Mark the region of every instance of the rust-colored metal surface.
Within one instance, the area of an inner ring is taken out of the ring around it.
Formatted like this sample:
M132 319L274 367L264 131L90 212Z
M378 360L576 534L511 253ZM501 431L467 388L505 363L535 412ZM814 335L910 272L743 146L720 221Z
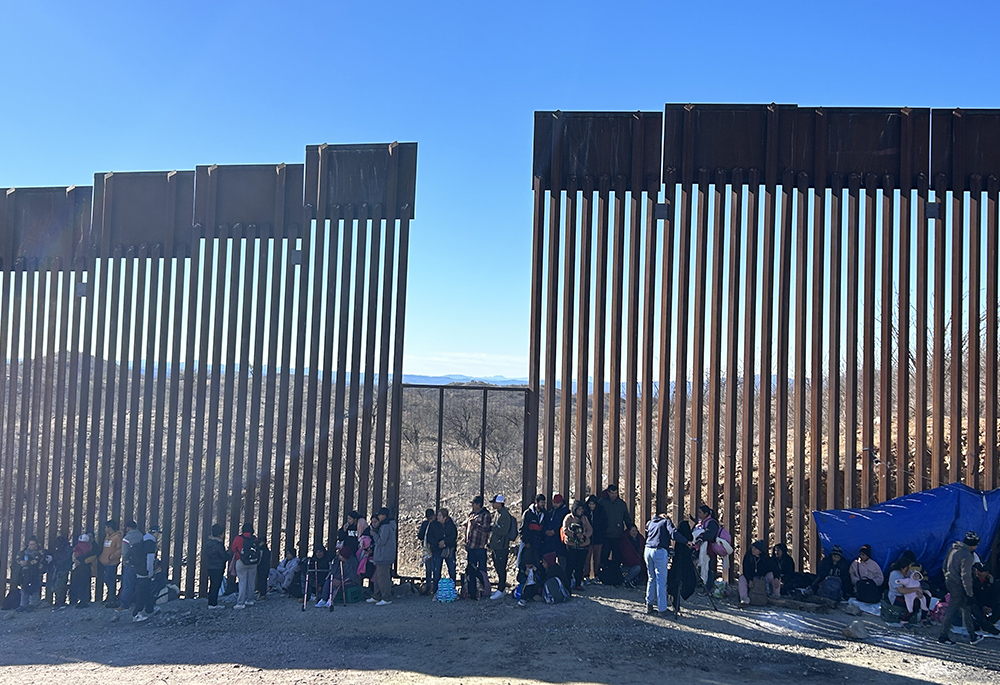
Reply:
M552 363L542 317L564 322L558 340L580 342L561 351L577 361L578 374L593 368L593 395L575 394L576 407L541 396L539 411L558 426L560 411L577 411L574 435L591 443L567 455L575 474L599 464L571 482L577 497L615 482L639 515L667 508L675 517L707 502L735 533L740 551L756 536L789 543L797 562L815 563L820 547L808 510L863 505L958 480L980 488L997 485L998 416L997 379L997 201L1000 166L1000 111L893 108L800 108L793 105L668 105L662 116L663 139L654 137L658 113L537 113L534 158L536 209L531 365L534 370ZM562 282L587 298L541 286L548 277L543 257L581 277ZM617 211L590 200L573 205L573 196L592 195L603 182ZM639 221L635 194L645 192L656 220ZM566 244L586 222L587 250ZM652 165L662 139L662 175ZM589 267L591 244L598 247L594 271ZM653 397L646 396L650 378L658 380ZM534 483L525 483L524 497L534 496ZM589 327L572 336L567 324ZM541 441L560 450L552 434ZM567 454L551 456L565 466Z
M244 521L253 524L275 550L310 544L337 528L342 511L398 502L398 408L400 404L408 231L414 203L416 144L309 146L305 165L205 166L193 171L96 174L94 187L5 189L0 194L0 543L0 576L6 577L10 555L32 534L50 546L57 535L102 532L106 518L161 525L163 565L188 596L205 583L199 576L200 543L214 523L223 523L231 536ZM334 385L341 403L332 422L330 408ZM333 345L338 338L354 342L350 353ZM360 467L361 483L352 484L353 468Z

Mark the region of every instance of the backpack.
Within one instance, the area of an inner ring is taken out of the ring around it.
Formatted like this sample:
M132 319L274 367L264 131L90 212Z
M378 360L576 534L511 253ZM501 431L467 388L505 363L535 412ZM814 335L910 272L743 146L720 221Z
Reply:
M455 582L449 578L440 578L438 586L438 590L435 596L435 600L439 602L448 603L455 601L458 597L455 586Z
M248 538L244 537L243 545L241 550L240 559L244 565L250 566L254 566L259 564L261 560L261 551L259 541L252 536Z
M731 533L720 524L719 531L715 541L709 544L709 553L714 556L719 557L723 557L732 554L733 550Z
M599 573L599 579L603 585L619 586L623 584L624 580L621 569L621 564L610 560L601 569Z
M763 578L757 578L748 589L748 594L751 606L765 606L768 604L767 595L767 581Z
M837 602L843 600L842 590L843 584L841 578L834 576L829 576L824 578L819 587L817 593L821 597Z
M553 577L546 580L542 588L542 595L546 604L553 604L564 603L570 599L570 594L566 589L561 581L558 577Z
M475 568L468 568L463 579L462 597L468 599L477 600L490 593L490 585L487 574Z
M146 566L146 556L145 541L144 539L134 544L130 544L126 560L129 565L136 569L144 569Z
M519 531L517 521L513 515L509 515L509 524L507 534L507 539L512 542L517 539Z

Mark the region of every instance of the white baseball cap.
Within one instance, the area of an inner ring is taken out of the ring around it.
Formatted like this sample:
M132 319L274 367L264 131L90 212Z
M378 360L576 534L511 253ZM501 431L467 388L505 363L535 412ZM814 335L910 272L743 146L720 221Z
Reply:
M491 502L505 503L505 499L503 495L499 494L497 494L492 498Z

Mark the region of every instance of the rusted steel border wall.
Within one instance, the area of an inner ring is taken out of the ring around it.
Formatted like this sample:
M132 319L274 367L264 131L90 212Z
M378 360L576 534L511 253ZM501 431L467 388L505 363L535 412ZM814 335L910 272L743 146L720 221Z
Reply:
M582 495L616 482L644 521L654 509L687 515L706 502L735 533L740 551L754 538L788 542L797 563L816 561L819 544L808 512L813 509L865 506L955 480L983 489L997 487L998 179L1000 175L1000 111L872 108L802 108L792 105L669 105L661 113L536 112L533 173L534 201L528 414L523 495L527 502L536 490Z
M58 534L102 533L104 520L135 518L141 527L156 523L163 529L162 557L173 578L189 596L205 580L198 577L200 542L214 523L223 523L230 535L246 520L268 539L275 560L286 546L302 546L334 534L342 512L356 508L369 510L398 500L399 457L395 407L400 407L409 225L415 196L416 143L380 145L326 145L306 147L306 164L198 167L195 171L96 174L94 187L3 189L0 201L0 577L6 577L11 556L33 534L49 546Z

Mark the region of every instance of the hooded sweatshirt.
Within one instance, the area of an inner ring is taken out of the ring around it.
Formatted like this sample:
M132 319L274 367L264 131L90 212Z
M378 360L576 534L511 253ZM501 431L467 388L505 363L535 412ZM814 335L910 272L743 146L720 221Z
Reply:
M372 558L372 562L377 565L387 564L391 564L395 561L397 548L397 525L395 520L388 518L373 529L373 535L374 549Z
M961 587L969 597L974 595L973 573L972 568L974 561L972 549L961 541L955 541L952 546L947 556L944 566L944 577L949 590L953 587Z
M753 580L756 578L762 578L772 571L772 561L767 552L766 544L762 541L758 541L753 543L752 547L760 551L760 556L755 556L752 551L748 551L743 558L742 569L742 576L748 580Z

